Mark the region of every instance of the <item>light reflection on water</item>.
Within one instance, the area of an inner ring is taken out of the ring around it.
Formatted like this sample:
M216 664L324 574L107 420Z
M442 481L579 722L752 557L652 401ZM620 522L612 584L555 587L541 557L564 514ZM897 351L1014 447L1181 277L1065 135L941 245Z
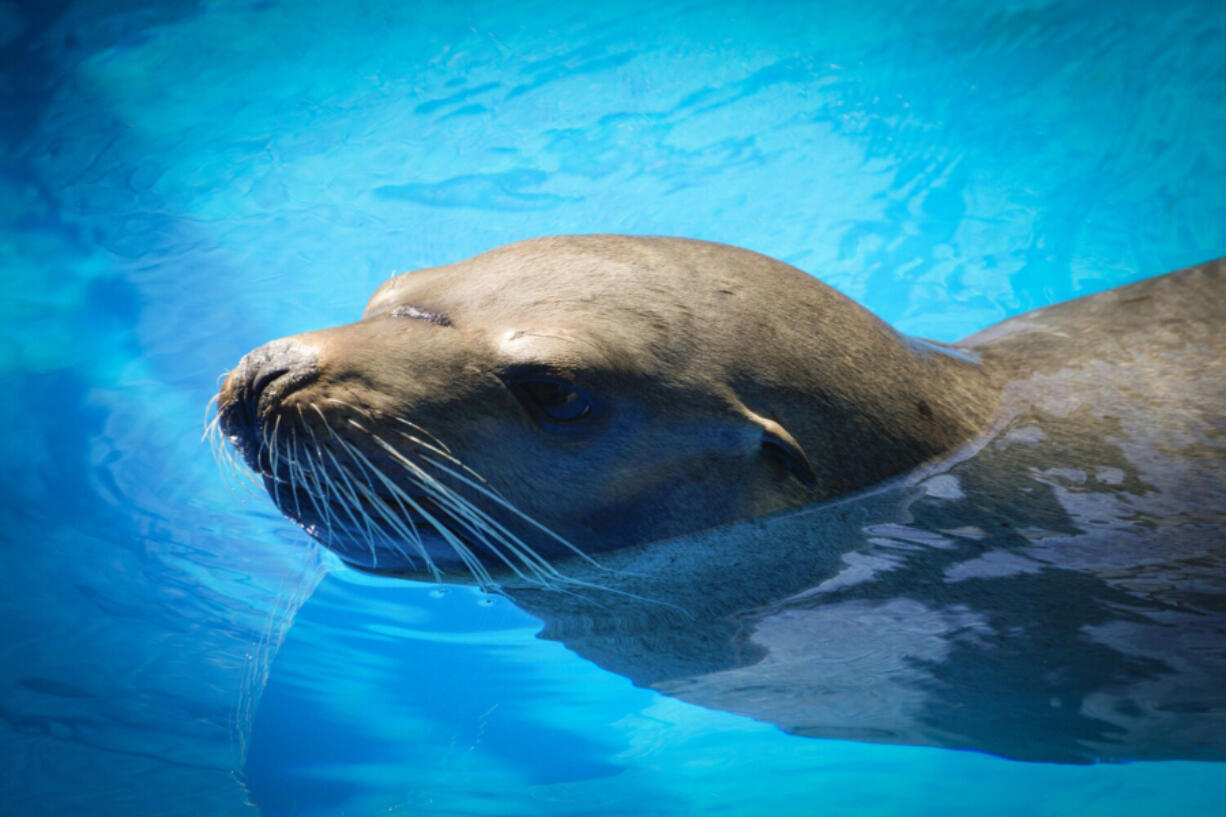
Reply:
M738 244L787 260L839 287L905 331L951 340L1019 311L1221 255L1226 249L1226 72L1219 55L1226 15L1219 3L741 3L608 3L580 11L550 3L370 3L154 3L0 4L8 164L0 175L6 283L0 363L6 394L4 633L11 653L0 666L4 790L16 813L234 814L248 810L230 772L248 746L245 780L265 813L367 813L377 808L465 814L686 813L722 807L733 813L867 813L1208 813L1225 792L1219 768L1187 763L1078 768L1020 765L974 754L798 739L744 719L687 706L635 687L534 636L535 622L503 601L481 607L473 594L329 574L304 606L271 668L259 656L287 596L313 580L303 536L259 497L226 492L199 439L202 410L222 370L265 339L356 318L369 291L391 272L448 262L528 235L602 231L683 235ZM243 710L266 667L269 685L249 731Z

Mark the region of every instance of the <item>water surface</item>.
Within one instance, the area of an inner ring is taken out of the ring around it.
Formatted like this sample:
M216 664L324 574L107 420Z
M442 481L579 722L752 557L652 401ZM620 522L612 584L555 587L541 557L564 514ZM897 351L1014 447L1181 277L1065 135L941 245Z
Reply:
M576 7L551 2L0 2L4 158L0 180L0 255L5 273L1 354L6 568L0 579L2 788L10 814L435 814L513 815L642 814L1215 814L1226 792L1221 766L1191 763L1072 766L1021 764L973 753L797 738L741 717L696 708L636 687L535 636L537 622L498 598L357 576L316 555L265 498L226 488L200 439L202 413L220 374L265 339L355 319L372 288L393 272L449 262L512 240L549 233L616 232L680 235L729 242L785 259L851 295L904 331L952 341L1011 314L1226 254L1226 8L1216 2L714 2L612 2Z

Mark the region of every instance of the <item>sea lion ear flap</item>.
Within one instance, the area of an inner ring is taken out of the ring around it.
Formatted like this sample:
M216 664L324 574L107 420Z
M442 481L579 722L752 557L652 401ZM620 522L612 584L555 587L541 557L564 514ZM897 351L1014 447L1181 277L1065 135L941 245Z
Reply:
M762 428L761 446L765 454L777 457L783 462L793 476L808 488L816 488L817 478L804 451L796 440L778 423L772 420L755 415L751 415L756 423Z

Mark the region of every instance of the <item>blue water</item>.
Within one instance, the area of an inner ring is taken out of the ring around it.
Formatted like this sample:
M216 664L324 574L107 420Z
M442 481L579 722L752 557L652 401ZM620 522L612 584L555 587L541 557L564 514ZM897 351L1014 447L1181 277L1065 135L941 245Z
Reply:
M361 577L319 554L261 496L227 488L199 435L218 376L250 348L274 337L356 319L369 292L392 272L448 262L518 238L573 231L673 234L734 243L784 259L835 285L905 331L948 341L1028 309L1226 254L1226 7L1219 0L1076 2L614 2L178 2L0 2L0 123L1 402L4 572L0 572L0 810L11 815L447 814L452 815L1047 815L1221 814L1226 767L1184 762L1070 767L1019 763L968 752L807 739L636 688L536 635L538 623L506 602L471 591Z

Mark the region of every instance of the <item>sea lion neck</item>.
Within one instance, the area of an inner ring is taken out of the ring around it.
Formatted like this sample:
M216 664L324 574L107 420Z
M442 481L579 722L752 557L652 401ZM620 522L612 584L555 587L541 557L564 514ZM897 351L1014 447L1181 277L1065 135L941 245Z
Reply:
M814 280L801 307L810 315L784 336L777 336L770 348L772 353L737 372L731 383L739 398L750 409L782 424L802 446L818 476L818 498L831 498L861 489L911 469L958 446L982 430L997 402L999 390L979 360L959 347L908 337L834 290Z

